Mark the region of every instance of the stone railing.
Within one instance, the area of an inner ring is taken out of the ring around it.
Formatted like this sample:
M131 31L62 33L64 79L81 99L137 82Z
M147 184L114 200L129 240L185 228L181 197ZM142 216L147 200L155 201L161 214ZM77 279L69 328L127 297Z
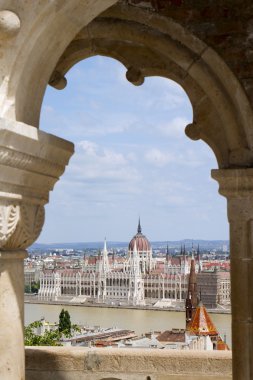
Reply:
M128 348L122 349L96 348L64 347L26 347L26 380L95 380L203 380L232 380L232 357L231 352L184 351L149 349L132 349Z

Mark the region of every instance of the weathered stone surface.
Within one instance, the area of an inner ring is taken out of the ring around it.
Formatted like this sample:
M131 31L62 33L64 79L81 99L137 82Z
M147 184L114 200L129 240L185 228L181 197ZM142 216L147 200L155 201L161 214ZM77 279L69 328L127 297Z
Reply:
M12 37L16 35L18 32L20 28L21 23L19 18L15 13L8 10L1 10L0 13L0 39L7 39Z
M231 352L207 352L185 351L128 349L108 349L66 348L59 347L45 348L26 348L26 380L34 380L39 373L42 379L49 379L51 375L55 380L62 379L84 379L95 380L112 378L126 380L131 379L136 380L140 379L145 380L150 376L153 380L167 380L187 377L195 380L216 379L222 379L227 380L231 379Z
M219 182L220 188L219 192L227 198L228 206L228 217L230 224L230 251L232 300L232 331L233 353L233 373L234 379L251 379L253 371L253 363L251 359L253 356L253 331L252 327L253 323L253 275L253 242L252 238L253 234L253 169L231 169L229 170L212 170L212 176Z
M44 223L44 204L48 202L49 193L63 172L73 152L73 144L48 134L28 125L7 120L1 119L0 124L0 250L21 249L26 248L36 240L40 233Z
M98 54L118 59L128 70L129 81L139 86L146 76L158 75L175 80L182 86L188 95L193 108L193 123L185 130L191 138L204 140L214 152L220 169L227 169L213 175L220 183L220 192L228 198L228 214L231 226L232 286L234 365L234 380L250 380L252 376L252 316L253 312L252 289L252 223L253 111L253 6L251 1L223 0L218 2L187 0L62 0L28 1L2 0L0 14L0 146L0 250L13 250L13 261L18 249L27 247L39 234L43 224L44 214L43 208L50 193L74 150L72 145L48 134L38 131L41 103L48 83L62 90L66 84L65 73L79 60ZM110 377L111 363L119 372L125 362L118 352L116 357L111 351L112 356L97 357L95 353L81 359L88 378L94 379L101 366L107 369L106 376ZM152 379L159 378L156 370L161 371L165 368L172 372L160 376L182 376L180 371L185 371L188 358L168 360L159 352L160 357L155 363L150 356L145 368L153 374ZM15 309L14 318L19 322L16 346L20 344L22 311L18 291L15 299L16 284L9 268L2 278L11 286ZM21 371L9 376L6 371L11 356L1 357L2 366L0 376L6 380L23 377L23 350L17 349L17 367ZM144 368L143 357L133 355L128 358L128 366L121 375L128 379L137 379L137 367ZM81 376L77 369L80 361L74 354L72 370L73 376ZM13 336L11 354L15 357L15 337ZM65 379L67 369L58 372ZM203 371L196 360L195 370ZM57 353L51 364L60 360ZM138 373L141 379L148 374ZM21 320L16 318L20 309ZM214 371L213 377L221 376ZM206 360L207 369L211 362Z
M24 352L23 341L24 343L23 331L24 317L23 319L24 301L24 287L23 270L24 272L23 260L27 255L26 251L7 252L0 251L0 326L0 378L4 380L15 380L17 379L24 380Z

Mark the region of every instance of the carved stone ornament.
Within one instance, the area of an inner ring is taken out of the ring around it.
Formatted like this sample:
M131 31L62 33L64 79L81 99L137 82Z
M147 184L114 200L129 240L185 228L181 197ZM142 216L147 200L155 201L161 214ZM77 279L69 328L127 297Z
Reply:
M44 207L40 205L34 205L24 204L16 205L11 204L7 205L0 205L0 249L10 250L13 249L22 249L26 248L30 245L36 240L40 233L44 223L44 219L45 215L44 211Z
M18 32L20 28L21 24L18 15L11 11L7 10L1 10L0 13L0 40L10 38L16 35Z
M48 134L28 125L4 119L0 119L0 250L13 250L24 249L31 245L38 237L43 226L44 220L44 205L48 202L49 194L63 172L68 161L73 152L73 144L69 142L52 135Z

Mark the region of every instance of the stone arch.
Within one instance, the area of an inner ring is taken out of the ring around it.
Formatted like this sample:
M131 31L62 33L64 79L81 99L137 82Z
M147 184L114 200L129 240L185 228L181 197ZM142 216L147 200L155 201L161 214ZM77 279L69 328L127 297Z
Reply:
M69 69L80 60L96 55L105 55L119 60L127 69L126 77L134 84L138 85L142 83L147 76L161 76L172 79L181 85L188 95L192 105L194 114L193 123L186 128L186 134L194 140L201 139L207 143L214 152L220 168L226 168L236 166L250 166L253 162L253 155L251 151L253 144L253 137L250 129L253 125L253 117L251 107L246 95L239 82L222 59L218 56L216 52L172 20L155 14L150 20L142 9L134 9L118 4L111 8L80 31L76 37L69 45L59 60L51 77L51 84L57 87ZM241 93L235 97L234 92ZM208 116L205 109L209 109Z
M202 139L211 147L215 154L220 168L234 170L221 170L212 175L220 182L220 192L228 198L229 219L231 223L231 257L233 257L232 282L234 297L240 292L250 295L252 257L252 228L253 170L248 168L253 167L253 119L251 105L239 81L226 64L214 50L178 23L159 14L152 14L144 9L129 6L121 2L90 22L95 17L117 1L113 0L73 1L42 1L30 8L27 2L15 7L22 25L14 39L4 40L0 71L1 79L0 115L7 132L0 134L4 138L16 133L16 140L23 140L18 146L24 150L16 157L11 143L10 149L13 156L8 163L2 158L5 167L11 174L6 175L1 170L2 192L7 187L6 198L1 206L4 222L8 227L9 221L7 216L11 215L14 228L10 234L4 232L0 242L2 251L24 249L38 237L44 221L43 206L48 200L48 193L63 172L69 156L73 153L71 146L54 137L39 132L28 125L38 127L41 104L46 86L48 82L60 89L65 83L64 75L73 64L86 57L98 54L115 57L127 67L127 78L135 85L141 84L146 76L158 75L173 79L184 88L190 99L193 109L193 121L186 129L186 134L193 139ZM233 331L234 356L239 366L234 365L234 379L249 379L252 372L252 366L247 358L252 357L252 302L244 303L243 299L235 299L233 314L233 324L239 328ZM11 275L8 288L14 290L12 297L17 304L18 285ZM15 347L23 344L22 323L15 332ZM22 278L21 261L25 256L24 252L11 253L16 261ZM243 360L240 350L243 341L247 354ZM11 324L15 325L16 316L7 313ZM10 252L1 253L1 260L8 259ZM60 150L61 163L56 158L55 148ZM3 149L9 146L7 140L1 139ZM32 232L26 227L25 219L28 226L36 225ZM10 1L4 0L2 5L8 8ZM11 176L17 182L7 182ZM30 157L25 156L28 146ZM18 304L16 309L23 314ZM29 189L24 183L29 182ZM35 179L34 172L38 174Z
M0 102L0 106L2 111L1 116L24 122L34 126L38 125L40 108L46 86L59 57L67 46L83 26L88 24L94 17L116 2L118 0L100 0L93 2L89 1L81 2L78 0L74 0L70 2L42 2L34 7L30 7L29 11L24 7L20 7L18 16L22 21L23 26L17 35L15 42L16 46L17 54L12 66L5 66L6 76L3 85L6 92L6 97ZM34 103L33 110L28 111L30 106L34 98ZM27 98L27 103L21 100L25 97ZM10 58L6 55L6 59Z
M187 135L194 139L201 139L207 143L215 153L220 168L247 166L253 165L253 155L251 151L253 146L253 118L251 106L245 93L239 82L223 60L217 54L214 50L201 41L180 25L171 19L155 14L150 19L148 11L118 3L91 22L94 17L116 2L116 0L96 1L92 6L90 2L85 3L75 0L58 6L52 2L39 4L32 23L18 34L16 41L20 46L15 62L9 69L9 81L3 84L6 88L1 102L2 116L27 123L38 127L41 104L46 86L49 80L55 86L61 82L65 83L64 75L76 62L89 56L100 54L114 57L123 63L128 69L127 76L134 84L141 84L145 76L157 75L171 78L181 85L188 95L192 104L194 114L193 123L186 128ZM209 110L207 118L205 110Z

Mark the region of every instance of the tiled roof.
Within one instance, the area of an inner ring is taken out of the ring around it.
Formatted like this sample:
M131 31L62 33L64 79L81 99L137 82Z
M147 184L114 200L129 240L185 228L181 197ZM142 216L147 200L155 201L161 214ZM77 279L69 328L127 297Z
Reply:
M197 307L192 320L189 324L187 328L187 329L190 333L194 333L196 335L204 335L215 336L219 335L219 334L208 313L205 307L202 302L200 302Z
M181 330L177 331L171 330L173 331L166 330L168 331L165 331L159 335L158 335L156 339L160 342L185 342L185 331Z

